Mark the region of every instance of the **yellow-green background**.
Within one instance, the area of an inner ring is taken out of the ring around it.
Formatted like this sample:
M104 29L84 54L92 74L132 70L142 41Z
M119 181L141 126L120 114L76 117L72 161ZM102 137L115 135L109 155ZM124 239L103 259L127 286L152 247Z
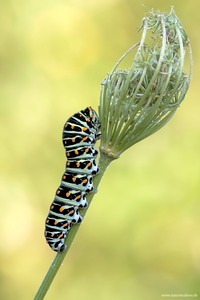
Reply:
M64 169L65 157L61 139L62 128L66 119L75 112L91 104L97 110L99 98L100 83L119 58L131 45L139 40L140 35L136 31L147 11L152 8L168 11L173 4L190 38L193 49L194 59L193 79L187 97L171 122L162 130L130 149L111 165L104 177L92 204L69 252L45 299L96 300L150 300L165 299L163 294L175 294L196 293L200 299L200 161L199 157L200 147L200 80L200 37L199 0L183 1L83 0L66 1L56 0L0 0L0 202L0 299L18 299L23 300L32 299L55 255L45 242L43 234L45 217Z

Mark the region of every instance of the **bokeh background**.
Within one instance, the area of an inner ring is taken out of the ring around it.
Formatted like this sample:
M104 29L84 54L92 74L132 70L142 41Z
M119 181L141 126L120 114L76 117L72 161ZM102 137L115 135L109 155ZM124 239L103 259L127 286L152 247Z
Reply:
M131 148L112 164L105 175L91 206L71 248L45 299L119 300L124 299L151 300L164 299L164 294L196 294L200 298L200 123L199 115L200 105L199 97L200 79L200 20L199 15L200 5L198 0L188 1L159 1L103 0L99 1L85 0L63 1L65 0L0 0L0 7L0 193L0 300L17 299L23 300L32 299L37 290L55 255L46 244L43 235L45 218L64 169L65 157L61 139L63 124L70 115L91 104L97 110L99 99L100 83L125 51L140 38L137 29L149 9L154 8L166 12L173 5L190 38L193 49L194 61L193 77L190 89L185 100L170 123L157 133Z

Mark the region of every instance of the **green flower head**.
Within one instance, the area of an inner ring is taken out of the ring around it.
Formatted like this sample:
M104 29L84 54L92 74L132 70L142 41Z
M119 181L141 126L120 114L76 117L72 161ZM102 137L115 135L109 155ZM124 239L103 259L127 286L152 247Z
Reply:
M118 62L110 74L105 79L102 83L99 111L101 126L101 143L100 147L101 151L114 159L119 157L120 154L133 145L157 131L169 121L184 98L188 89L191 77L191 73L192 57L190 44L187 36L173 9L167 14L152 10L144 20L141 27L142 33L141 41L129 49ZM119 69L119 67L128 55L134 51L135 53L131 66L125 70ZM188 74L184 71L186 63L185 59L188 52L190 65Z

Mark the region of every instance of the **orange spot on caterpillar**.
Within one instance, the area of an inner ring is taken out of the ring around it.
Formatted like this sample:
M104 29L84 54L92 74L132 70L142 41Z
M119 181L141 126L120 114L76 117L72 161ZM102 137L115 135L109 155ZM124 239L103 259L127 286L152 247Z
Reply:
M88 153L89 152L89 148L86 148L85 151L85 153Z
M84 137L82 140L82 142L83 142L87 141L88 137Z
M63 227L67 227L68 225L67 221L64 225L63 223Z
M55 208L54 207L54 205L51 205L51 209Z
M86 184L88 180L87 179L83 180L82 184L83 183L84 184Z
M92 164L90 161L87 165L87 167L90 167Z
M74 183L76 181L76 177L73 177L72 180Z
M69 197L70 195L70 193L68 191L66 194L66 197Z
M71 210L69 213L69 215L73 215L74 214L74 210Z
M58 223L57 219L56 221L55 219L54 225L57 225Z
M73 152L77 155L80 153L78 152L80 151L76 150Z
M60 240L63 236L63 232L62 234L60 234L58 238L60 238Z
M76 166L79 167L80 167L80 162L76 162Z
M76 137L72 138L72 142L74 143L75 142L75 138Z
M58 194L60 194L60 190L58 188L57 193Z
M65 211L64 210L64 208L62 207L58 210L61 212Z
M73 125L71 125L71 129L74 129L76 127Z
M53 234L52 232L51 237L54 237L54 233Z
M90 117L92 118L93 117L92 108L90 105L88 108L89 109Z
M82 197L80 195L76 197L76 200L78 200Z
M66 179L66 176L64 174L63 179Z
M88 129L86 127L82 127L82 130L85 131Z

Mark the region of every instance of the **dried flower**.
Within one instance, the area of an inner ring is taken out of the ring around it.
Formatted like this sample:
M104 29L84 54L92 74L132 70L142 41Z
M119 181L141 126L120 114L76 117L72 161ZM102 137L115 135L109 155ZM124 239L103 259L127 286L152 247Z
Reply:
M192 54L190 44L187 36L173 9L167 14L152 10L147 17L143 19L141 41L137 44L129 49L122 57L111 72L105 79L102 84L99 112L101 124L101 152L109 156L113 159L118 158L120 154L133 145L157 131L169 121L184 98L188 89L191 77ZM136 48L136 52L131 67L127 70L118 69L119 66L126 57ZM184 70L186 53L189 53L189 57L190 67L187 75Z

